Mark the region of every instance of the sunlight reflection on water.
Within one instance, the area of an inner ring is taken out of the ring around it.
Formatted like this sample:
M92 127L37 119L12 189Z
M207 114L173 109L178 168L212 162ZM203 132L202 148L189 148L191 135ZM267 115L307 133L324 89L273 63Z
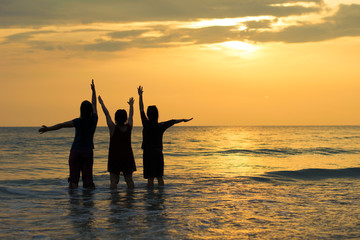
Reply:
M68 173L67 158L73 135L72 131L59 132L53 135L36 135L36 129L0 129L1 152L0 189L0 237L5 239L14 238L74 239L121 239L125 238L150 239L339 239L360 237L359 225L360 173L359 163L360 127L181 127L171 129L164 135L165 171L165 187L148 189L142 175L141 128L134 128L133 147L138 169L134 174L135 190L127 191L122 177L119 190L113 193L109 189L109 178L106 170L108 139L107 128L98 128L95 138L95 163L94 168L96 189L92 191L81 190L68 191L66 178ZM319 168L311 170L306 168Z

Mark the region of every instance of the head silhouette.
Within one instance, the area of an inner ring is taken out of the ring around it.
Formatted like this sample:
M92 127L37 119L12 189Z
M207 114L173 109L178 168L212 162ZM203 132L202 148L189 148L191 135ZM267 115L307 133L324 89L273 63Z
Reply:
M92 104L88 101L86 100L81 103L80 112L80 117L83 118L87 118L92 116Z
M127 114L126 110L122 109L120 109L116 111L115 116L115 121L117 125L120 124L120 125L124 125L127 119Z
M154 105L152 106L148 106L147 111L147 116L149 120L149 121L154 122L158 122L158 118L159 116L157 107Z

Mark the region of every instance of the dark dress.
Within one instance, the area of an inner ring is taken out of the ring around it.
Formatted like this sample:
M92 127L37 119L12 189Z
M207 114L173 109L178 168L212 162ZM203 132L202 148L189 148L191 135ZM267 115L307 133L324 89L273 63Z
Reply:
M162 177L164 174L164 159L162 150L163 148L163 135L166 130L167 129L175 124L174 120L158 123L153 123L147 119L144 112L141 112L141 116L143 125L143 140L142 144L143 154L143 163L144 177L145 179L157 177Z
M108 171L111 173L120 174L121 171L125 175L131 174L132 172L136 171L136 167L133 153L131 145L131 135L132 127L128 125L124 125L126 126L126 131L122 132L118 126L115 127L114 135L110 139L110 144L108 158Z

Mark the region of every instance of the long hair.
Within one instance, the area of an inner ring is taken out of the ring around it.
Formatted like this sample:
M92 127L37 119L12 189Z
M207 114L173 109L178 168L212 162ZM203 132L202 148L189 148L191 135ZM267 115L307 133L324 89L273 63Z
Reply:
M89 130L91 127L92 119L91 119L93 112L92 108L92 104L88 101L86 100L82 102L80 108L80 115L81 123L80 130L84 135L88 135L89 131Z
M90 118L92 115L92 104L88 101L86 100L82 102L80 108L80 117L83 118Z
M150 106L148 106L147 111L147 116L150 122L157 123L158 121L159 114L158 111L157 107L154 105Z
M120 109L116 111L115 116L115 121L116 125L118 125L123 126L125 123L127 119L127 114L126 110L122 109Z

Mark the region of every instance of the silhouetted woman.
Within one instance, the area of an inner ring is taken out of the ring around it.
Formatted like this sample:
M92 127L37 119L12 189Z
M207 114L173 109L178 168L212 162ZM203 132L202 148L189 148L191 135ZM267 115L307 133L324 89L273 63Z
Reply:
M132 173L136 171L136 167L133 153L131 145L131 135L133 124L133 107L134 99L130 98L128 102L130 106L129 113L129 117L127 120L127 114L126 110L122 109L117 110L115 114L115 125L108 111L99 95L99 102L101 105L104 113L106 117L106 121L109 129L110 137L110 142L108 158L108 170L110 173L110 189L116 189L120 177L120 173L123 173L128 188L130 189L134 188L134 183L132 177Z
M60 123L50 127L43 125L39 130L40 133L44 133L48 131L59 130L57 129L75 127L75 135L70 152L69 161L70 176L68 180L70 189L74 189L77 188L80 177L80 171L82 175L83 185L84 188L92 189L96 188L93 181L93 147L94 149L93 138L96 128L98 119L96 103L96 94L94 82L92 79L91 90L92 88L92 103L86 100L82 102L80 109L80 117L63 123Z
M158 111L156 106L149 106L147 109L147 116L145 115L143 101L143 87L139 85L138 89L139 99L139 104L141 117L143 128L143 140L142 144L143 154L143 160L144 178L148 180L148 186L154 186L154 178L158 178L158 185L163 187L164 183L163 177L164 173L164 159L162 149L163 151L163 135L166 130L167 129L175 124L182 122L187 122L193 119L175 119L164 122L158 122Z

